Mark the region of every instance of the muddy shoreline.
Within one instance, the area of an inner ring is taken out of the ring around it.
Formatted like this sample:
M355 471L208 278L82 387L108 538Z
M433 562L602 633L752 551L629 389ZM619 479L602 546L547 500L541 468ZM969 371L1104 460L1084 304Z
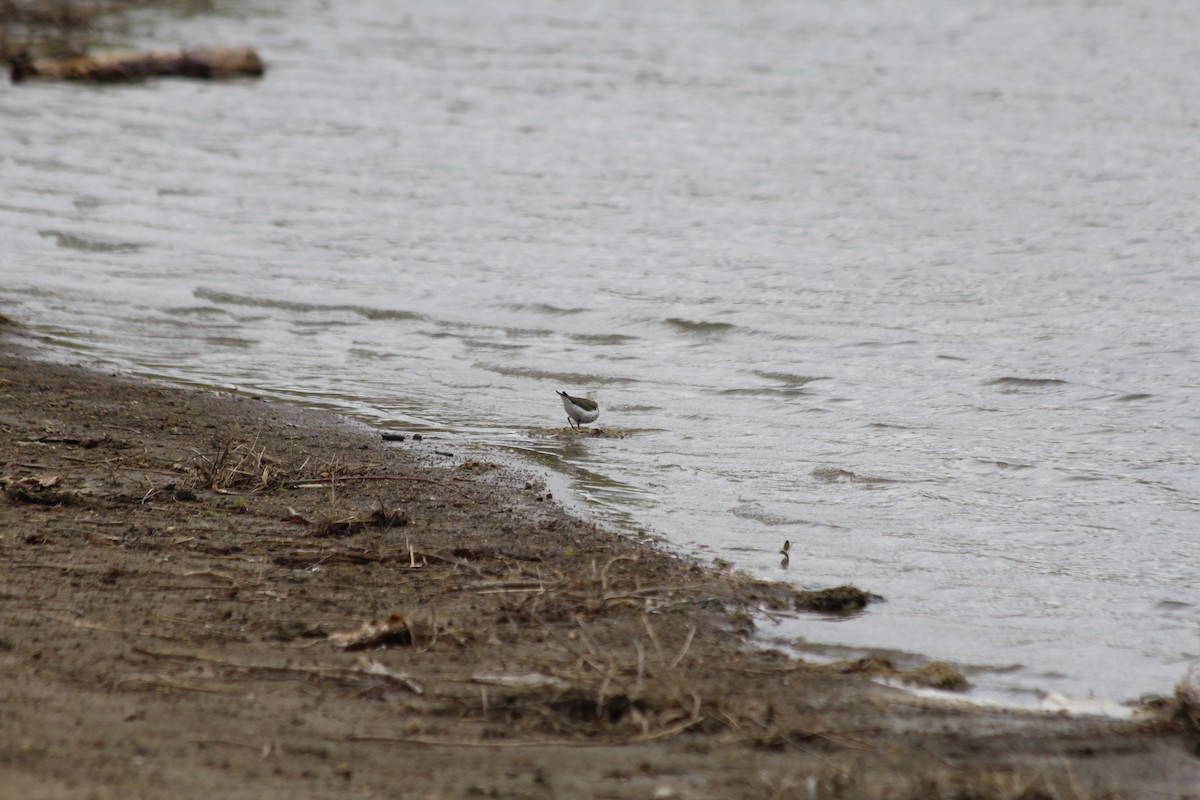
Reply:
M859 662L820 666L745 647L757 612L797 613L795 590L699 565L573 517L556 504L537 479L478 456L438 456L435 441L384 443L376 433L330 415L249 398L188 390L35 360L11 343L0 347L0 574L0 659L5 677L0 724L0 786L21 797L290 797L294 796L614 798L863 797L1194 797L1200 776L1195 739L1169 707L1134 722L960 708L926 702L872 681L887 665Z

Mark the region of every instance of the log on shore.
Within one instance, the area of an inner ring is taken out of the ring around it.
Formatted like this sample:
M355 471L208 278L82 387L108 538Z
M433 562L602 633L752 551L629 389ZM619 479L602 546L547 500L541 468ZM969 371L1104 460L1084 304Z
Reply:
M262 76L265 68L256 51L250 47L226 47L182 50L34 59L24 53L11 60L11 79L14 83L31 78L58 80L80 80L102 82L125 82L136 81L155 76L180 76L205 79L224 78L240 75Z

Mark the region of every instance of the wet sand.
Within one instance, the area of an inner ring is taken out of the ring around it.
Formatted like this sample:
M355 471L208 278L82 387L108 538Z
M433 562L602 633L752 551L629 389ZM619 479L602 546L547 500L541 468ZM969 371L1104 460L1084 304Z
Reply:
M0 794L13 797L517 797L521 798L962 797L1196 797L1200 781L1196 742L1167 704L1134 722L964 708L925 701L872 680L894 672L871 661L819 666L746 646L756 620L769 613L793 613L808 600L793 589L700 565L573 517L556 504L538 478L432 439L385 443L377 433L330 415L250 398L182 389L34 360L11 344L0 348L0 600L3 604Z

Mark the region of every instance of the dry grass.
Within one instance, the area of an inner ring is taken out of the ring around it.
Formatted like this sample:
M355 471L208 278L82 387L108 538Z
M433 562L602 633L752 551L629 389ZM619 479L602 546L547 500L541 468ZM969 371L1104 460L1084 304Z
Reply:
M353 513L331 516L322 516L316 523L315 535L322 537L338 537L351 536L372 527L383 531L408 524L407 512L400 508L389 509L385 507L381 500L374 507Z
M257 438L249 444L240 443L231 438L219 444L214 452L207 454L195 450L191 466L198 485L219 494L254 494L281 488L297 478L300 473L307 465L307 460L294 467L285 460L268 454L265 446L260 445Z
M1174 717L1184 730L1192 736L1197 745L1196 749L1200 753L1200 663L1193 665L1183 680L1176 687L1175 697L1176 709Z

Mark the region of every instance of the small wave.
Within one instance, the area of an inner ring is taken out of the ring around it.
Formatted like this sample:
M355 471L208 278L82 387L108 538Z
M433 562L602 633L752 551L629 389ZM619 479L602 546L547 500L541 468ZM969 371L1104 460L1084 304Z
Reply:
M574 341L584 344L596 346L629 344L638 341L639 337L622 334L573 334L569 337Z
M820 480L830 483L890 484L900 482L893 479L860 475L852 471L841 468L829 466L813 468L812 475Z
M825 380L829 379L824 376L810 376L779 372L772 372L753 370L753 374L766 380L777 381L792 387L802 386L815 381Z
M413 321L426 319L426 315L420 313L391 309L379 309L367 307L349 306L337 306L338 310L343 309L357 313L372 321Z
M473 350L503 351L510 352L528 349L532 345L518 343L489 341L476 339L460 339L466 346ZM425 334L432 338L461 338L456 335L445 332L429 332Z
M564 308L544 303L531 303L527 304L519 303L506 304L509 309L520 312L532 312L545 315L556 316L562 316L573 315L586 312L588 309L580 307L574 308Z
M506 336L514 338L537 338L539 339L552 337L557 335L556 331L544 328L531 328L508 327L501 329Z
M813 394L807 390L799 387L756 387L752 388L739 388L719 390L715 393L722 396L752 396L776 398L781 397L797 397Z
M1009 462L1002 460L996 460L975 458L974 462L981 465L998 468L1004 470L1016 470L1033 469L1034 465L1019 463Z
M1032 388L1038 388L1047 386L1062 385L1068 384L1069 382L1061 379L1047 378L1025 378L1010 376L1005 376L989 380L984 382L984 385L993 386L1027 387Z
M577 428L558 426L556 427L535 427L527 430L528 435L537 438L542 438L568 440L581 438L618 439L627 439L639 432L628 429L616 429L596 427ZM628 486L627 492L632 495L646 495L646 492ZM609 479L603 479L602 482L608 484L610 489L617 485L623 485ZM600 477L594 473L588 473L596 477L593 483L601 482Z
M263 308L271 308L302 313L324 313L333 312L352 313L373 321L384 320L394 320L409 321L426 319L424 314L399 310L381 309L344 304L340 305L324 305L279 299L250 297L201 288L196 288L193 293L195 297L215 303Z
M587 374L561 372L541 370L531 368L511 367L483 362L476 362L474 366L494 373L511 377L526 378L553 383L555 389L577 387L582 391L583 387L634 383L631 379L607 376L605 377Z
M374 349L359 347L351 347L347 352L348 356L355 359L374 361L386 361L391 360L395 357L392 353L384 352Z
M739 518L755 521L767 526L799 525L816 526L818 524L808 520L788 517L778 513L769 511L757 504L745 504L730 509L730 513Z
M226 318L230 315L222 309L214 308L210 306L189 306L185 307L176 307L164 309L164 313L171 316L190 317L217 318Z
M1164 599L1155 604L1155 609L1171 612L1177 612L1187 610L1194 608L1193 604L1187 602L1169 599Z
M43 230L38 233L45 238L55 238L58 247L86 252L107 253L130 253L142 250L146 245L137 243L105 241L54 230Z
M850 343L848 346L852 347L875 348L881 348L903 346L910 346L920 343L916 340L909 339L907 340L886 341L874 340L867 340Z
M258 343L253 341L236 337L220 336L214 336L204 338L206 344L216 348L226 348L249 349L254 347Z
M1150 399L1154 397L1154 395L1146 393L1130 393L1115 398L1116 402L1133 402Z
M726 333L736 328L735 324L720 322L696 321L674 317L664 320L668 325L683 333L692 334L721 334Z
M776 398L781 397L790 398L812 394L805 387L808 383L826 379L819 376L810 376L779 372L772 372L756 370L749 370L750 374L770 381L774 381L783 385L741 387L716 390L715 394L723 396L750 396L768 398Z

